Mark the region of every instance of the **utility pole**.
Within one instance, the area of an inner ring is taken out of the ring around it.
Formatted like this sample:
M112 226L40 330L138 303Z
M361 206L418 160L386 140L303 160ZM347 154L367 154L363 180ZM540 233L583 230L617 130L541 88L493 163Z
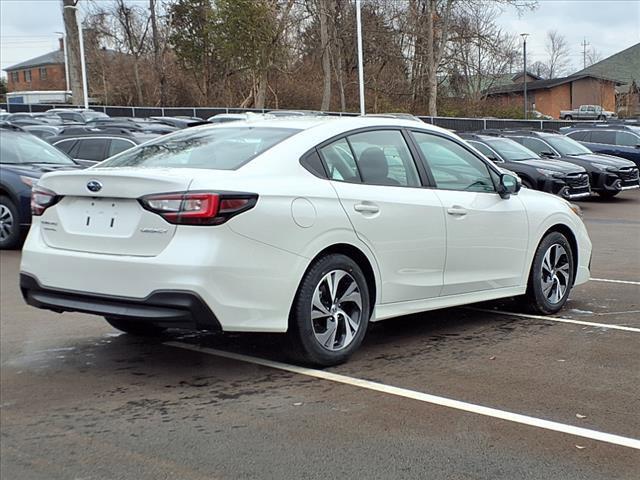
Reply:
M528 117L528 113L527 84L527 59L526 42L528 33L522 33L521 35L523 39L523 51L524 59L523 57L524 67L524 98L524 115L525 121Z
M82 83L81 79L79 39L75 11L76 0L62 0L63 10L63 15L65 35L65 40L68 59L69 87L72 94L71 102L75 105L80 105L82 101Z
M586 38L584 38L582 43L581 44L583 48L583 69L586 69L587 65L586 66L587 60L587 47L591 44L586 41Z

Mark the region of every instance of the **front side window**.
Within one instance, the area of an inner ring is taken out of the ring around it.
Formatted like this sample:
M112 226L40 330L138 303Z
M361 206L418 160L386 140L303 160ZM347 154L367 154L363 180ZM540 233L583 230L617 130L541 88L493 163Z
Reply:
M357 183L361 183L360 175L350 147L347 141L343 138L321 148L320 152L327 168L329 179Z
M533 151L520 144L519 143L507 138L496 138L494 139L487 140L487 143L505 159L511 161L520 161L534 158L538 158L538 155Z
M417 143L435 180L437 189L483 192L495 192L495 187L488 166L481 160L462 146L451 140L435 135L418 132L411 132Z
M620 132L616 132L616 145L625 146L636 147L634 146L640 145L640 136L637 136L632 133L623 131L618 131Z
M77 140L73 139L69 139L71 140L65 140L55 143L55 147L60 150L69 155L71 155L72 148L76 145Z
M497 154L491 148L484 144L479 142L473 141L468 141L468 143L481 152L485 156L493 161L497 161L502 162L502 160L498 158Z
M401 132L397 130L378 130L354 134L347 137L355 154L357 164L363 183L374 185L420 187L420 182L413 158Z
M543 141L536 138L526 137L514 137L513 140L519 143L539 156L546 154L556 155L552 148Z
M195 128L183 130L130 149L104 162L100 167L193 168L223 170L235 170L270 148L298 132L300 130L287 128L239 126L237 127Z
M591 142L596 143L604 144L608 144L612 145L615 144L615 133L617 132L611 131L600 130L598 131L591 131Z

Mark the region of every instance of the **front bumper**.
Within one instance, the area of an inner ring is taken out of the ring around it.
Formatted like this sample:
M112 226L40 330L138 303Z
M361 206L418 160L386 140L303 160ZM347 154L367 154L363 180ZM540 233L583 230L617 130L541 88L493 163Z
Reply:
M604 172L597 174L592 174L592 189L595 191L605 191L616 192L640 188L640 181L637 169L630 169L628 170L621 170L617 172Z
M546 179L539 182L538 188L545 192L557 195L567 200L571 200L589 197L591 193L588 176L584 173L584 177L567 177L566 179L552 178Z

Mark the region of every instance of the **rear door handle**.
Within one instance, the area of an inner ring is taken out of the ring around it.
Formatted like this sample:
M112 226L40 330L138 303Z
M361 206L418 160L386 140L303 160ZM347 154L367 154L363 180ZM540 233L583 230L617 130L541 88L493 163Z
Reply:
M361 204L355 204L354 206L354 210L361 213L378 213L380 208L376 205L359 203Z
M464 208L459 206L453 206L447 209L447 213L454 216L463 216L467 215L468 211Z

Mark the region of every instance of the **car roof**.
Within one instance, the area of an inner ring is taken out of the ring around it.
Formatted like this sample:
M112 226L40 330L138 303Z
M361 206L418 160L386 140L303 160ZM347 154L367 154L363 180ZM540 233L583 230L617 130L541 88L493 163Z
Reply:
M414 120L383 117L364 116L342 117L324 115L320 116L304 115L306 116L265 118L261 117L225 123L200 125L192 128L201 129L237 128L242 126L259 127L282 128L301 130L306 130L330 125L339 128L344 131L369 127L395 127L418 128L451 134L451 132L443 128L425 123L419 124Z

